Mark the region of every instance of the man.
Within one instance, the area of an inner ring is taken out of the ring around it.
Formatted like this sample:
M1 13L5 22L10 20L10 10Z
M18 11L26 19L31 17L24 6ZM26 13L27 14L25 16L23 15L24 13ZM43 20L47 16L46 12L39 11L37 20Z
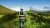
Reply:
M20 14L20 15L24 15L23 10L24 9L21 9Z

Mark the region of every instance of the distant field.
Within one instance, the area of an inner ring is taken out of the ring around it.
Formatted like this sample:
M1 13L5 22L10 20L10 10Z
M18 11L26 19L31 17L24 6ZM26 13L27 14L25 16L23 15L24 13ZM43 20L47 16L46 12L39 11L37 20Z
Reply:
M0 5L0 15L3 15L11 13L15 13L16 11L10 9L4 6Z

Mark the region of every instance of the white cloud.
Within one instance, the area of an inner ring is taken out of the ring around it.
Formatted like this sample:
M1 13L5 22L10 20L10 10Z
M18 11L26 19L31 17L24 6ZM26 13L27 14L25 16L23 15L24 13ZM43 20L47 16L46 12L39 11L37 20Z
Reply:
M50 9L44 9L44 5L39 6L41 5L37 6L33 6L34 10L39 11L48 11Z
M29 9L29 7L23 7L15 6L17 7L12 7L11 9L16 11L20 11L21 8L25 10L24 11L30 10ZM37 11L47 11L49 9L44 9L44 6L33 6L34 10Z
M10 9L17 11L20 11L20 7L14 7Z
M11 9L16 11L20 11L21 8L25 10L24 11L30 10L28 9L30 8L20 7L12 7Z

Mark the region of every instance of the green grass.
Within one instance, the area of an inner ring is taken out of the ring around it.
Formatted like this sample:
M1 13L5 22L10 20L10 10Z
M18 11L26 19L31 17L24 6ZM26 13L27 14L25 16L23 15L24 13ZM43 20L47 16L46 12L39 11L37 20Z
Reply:
M5 23L0 23L0 28L19 28L19 19L17 18L13 20Z
M31 20L29 20L33 17L27 14L26 15L26 20L28 21L24 22L23 27L24 28L41 28L39 27L44 28L46 27L47 28L47 25L45 25L43 24L45 23L41 23L44 25L40 25L38 24L40 23L36 23ZM19 17L11 21L4 23L0 24L0 28L19 28ZM33 23L33 24L32 25L32 23Z

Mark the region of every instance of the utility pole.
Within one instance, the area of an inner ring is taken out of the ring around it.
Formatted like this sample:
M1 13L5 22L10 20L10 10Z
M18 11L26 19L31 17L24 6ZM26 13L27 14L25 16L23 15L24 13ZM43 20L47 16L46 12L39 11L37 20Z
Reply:
M23 9L20 9L19 15L20 27L21 28L22 28L22 26L24 22L25 17Z

